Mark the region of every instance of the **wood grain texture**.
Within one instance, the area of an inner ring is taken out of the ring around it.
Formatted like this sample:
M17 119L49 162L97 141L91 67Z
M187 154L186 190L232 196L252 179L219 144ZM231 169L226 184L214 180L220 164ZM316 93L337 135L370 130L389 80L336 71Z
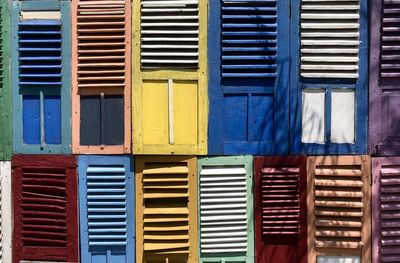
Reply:
M12 212L12 203L11 166L11 161L0 162L0 172L1 194L1 258L3 262L12 262L12 227L13 223Z

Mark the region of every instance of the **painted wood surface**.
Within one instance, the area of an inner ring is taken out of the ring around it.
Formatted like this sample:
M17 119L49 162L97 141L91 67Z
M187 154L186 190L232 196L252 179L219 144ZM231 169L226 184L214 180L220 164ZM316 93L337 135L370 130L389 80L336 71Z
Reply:
M133 90L132 94L133 112L133 154L194 154L203 155L207 154L207 116L208 111L207 80L208 75L207 64L207 21L208 1L176 1L172 0L158 1L142 0L133 2L133 36Z
M363 154L367 152L368 63L368 1L355 0L335 3L329 1L293 0L291 4L291 36L300 40L291 40L290 106L291 118L290 141L292 154L310 154L314 155L335 154ZM317 103L308 104L307 95L318 93L321 95ZM316 104L319 108L316 112Z
M72 0L72 106L73 110L72 123L72 142L73 152L79 154L117 154L130 153L131 149L131 12L131 1L126 0L110 1L94 1Z
M13 224L13 262L17 263L23 260L34 261L79 262L78 234L77 187L76 164L76 157L69 155L12 155L12 166Z
M13 153L44 153L48 154L71 153L71 127L70 82L71 78L70 71L71 51L70 38L70 2L53 0L54 3L47 5L39 1L31 1L23 5L23 1L12 1L11 21L12 49L11 55L12 61L13 115ZM40 11L47 11L57 15L56 17L43 15Z
M199 244L199 262L244 262L249 263L254 262L253 197L252 188L252 181L253 173L252 164L253 160L251 156L233 156L229 157L207 157L198 159L198 218L199 226L198 230Z
M277 262L288 263L307 263L307 217L306 194L306 158L303 156L286 156L284 157L255 157L254 162L254 195L255 209L254 213L255 221L255 258L257 263L273 263Z
M210 48L208 53L210 73L209 84L210 89L209 154L215 155L256 154L262 154L267 155L288 153L289 145L289 56L290 29L289 1L285 0L275 1L264 0L258 1L245 1L213 0L211 1L208 44Z
M371 161L369 156L313 156L307 158L307 197L308 219L308 263L323 262L371 262Z
M197 166L197 158L188 156L139 156L135 158L136 198L136 258L137 262L183 262L187 263L198 262L197 241Z
M127 156L108 156L90 155L90 156L78 156L79 178L80 227L80 232L81 262L94 263L103 262L126 263L131 263L135 262L135 204L133 162L131 157Z
M2 161L0 164L0 182L1 192L0 194L1 198L0 202L1 206L1 246L1 250L0 261L5 263L12 262L12 224L13 226L12 217L12 209L11 176L11 161Z

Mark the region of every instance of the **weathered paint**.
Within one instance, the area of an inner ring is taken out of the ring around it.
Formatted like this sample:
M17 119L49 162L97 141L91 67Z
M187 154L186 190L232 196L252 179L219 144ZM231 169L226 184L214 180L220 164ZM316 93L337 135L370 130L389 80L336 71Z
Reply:
M358 259L362 262L371 262L371 164L370 157L366 156L313 156L308 158L307 163L307 197L308 219L308 263L329 262L357 262Z
M390 29L397 26L398 22L400 3L396 2L389 2L378 0L373 0L371 8L371 39L370 56L369 115L369 153L381 156L392 156L400 154L400 125L400 117L398 108L400 104L400 93L398 87L400 83L400 74L398 60L400 53L398 49L399 43L399 32Z
M252 179L253 175L252 162L252 156L232 156L230 157L207 157L198 159L198 218L199 226L198 230L199 244L199 262L244 262L249 263L254 262L254 251L253 206Z
M140 156L135 157L136 201L136 262L179 262L194 263L198 261L197 246L197 163L196 157L184 156Z
M209 85L210 89L209 140L209 154L215 155L256 154L287 154L289 149L289 67L290 9L288 0L233 1L225 0L212 0L210 9L209 36L209 64L210 72Z
M101 156L92 155L88 156L78 156L80 219L80 232L81 262L92 262L135 263L135 203L133 165L132 158L128 156Z
M0 164L0 182L1 192L0 194L1 198L0 202L1 206L1 219L1 230L0 247L1 251L0 260L2 262L12 262L12 207L11 184L11 161L2 161Z
M347 3L323 1L321 3L307 0L292 0L291 5L291 36L300 40L291 40L290 112L291 116L290 143L290 151L293 155L302 153L315 155L334 154L362 154L367 152L368 63L368 1L351 0ZM304 114L315 108L315 104L305 104L304 97L312 91L323 93L318 100L318 110L314 112L319 118L317 123L313 116ZM323 111L324 116L319 116Z
M373 179L372 184L372 263L389 262L398 262L400 258L400 226L399 222L400 202L400 157L379 157L377 158L372 158Z
M12 63L13 115L13 153L56 153L71 153L71 111L70 98L71 94L70 87L70 48L70 3L66 1L53 0L46 3L34 0L27 3L23 1L12 1L11 23L12 49L11 55ZM53 19L53 17L42 17L38 20L36 11L47 11L59 14L60 19ZM39 67L44 61L51 65L51 69ZM28 33L31 31L40 32L33 35ZM21 11L25 12L25 18L21 16Z
M13 232L13 262L18 263L23 260L34 261L79 262L77 190L76 157L69 155L13 155L12 160Z
M138 0L133 3L133 22L132 26L133 34L133 90L132 94L133 112L133 153L138 154L196 154L203 155L207 154L207 109L208 105L207 88L207 21L208 1L163 1L163 3L146 0ZM168 17L157 11L153 8L164 9L178 7L181 12L174 12ZM191 41L182 41L183 37ZM176 30L182 34L175 34Z
M107 1L103 2L93 1L72 0L72 107L73 111L72 120L72 144L73 152L79 154L117 154L130 153L131 149L131 13L131 0ZM98 106L91 109L93 104L85 105L89 100ZM123 100L123 106L121 101L117 102L114 100ZM114 117L111 112L119 115ZM110 35L110 30L116 34ZM94 138L90 138L95 131Z
M254 187L255 209L254 213L255 219L255 240L256 244L255 257L257 263L307 263L307 217L306 194L306 157L302 156L286 156L284 157L255 157L254 162Z

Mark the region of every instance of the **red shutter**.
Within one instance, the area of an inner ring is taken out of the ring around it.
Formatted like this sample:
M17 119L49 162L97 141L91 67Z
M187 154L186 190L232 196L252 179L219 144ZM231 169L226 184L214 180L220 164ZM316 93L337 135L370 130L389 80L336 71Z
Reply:
M37 261L59 261L78 262L78 229L76 161L74 156L18 155L14 155L12 159L12 177L14 218L13 241L13 262L17 263L22 260Z
M256 157L254 163L255 193L255 229L256 251L256 263L305 263L307 260L307 223L306 190L306 157Z

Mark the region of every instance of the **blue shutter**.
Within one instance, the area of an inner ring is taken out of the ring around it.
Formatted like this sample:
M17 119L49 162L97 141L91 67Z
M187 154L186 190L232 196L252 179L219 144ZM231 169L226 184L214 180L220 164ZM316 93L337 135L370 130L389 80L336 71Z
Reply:
M210 1L213 7L210 11L209 34L209 74L210 102L209 135L209 154L284 154L288 152L289 130L288 92L289 52L289 1L285 0L276 1L272 0L246 0L240 1L223 0L219 1Z
M291 127L290 131L291 153L319 155L324 154L359 154L366 153L367 148L368 70L368 1L361 0L335 1L325 1L293 0L291 10L291 37L291 77L290 90L291 102L290 108L291 114Z
M135 211L134 204L134 184L132 160L129 156L82 156L78 157L79 177L80 226L81 240L81 262L121 262L126 263L131 262L135 262L135 228L134 215Z
M12 78L13 98L13 144L15 153L70 153L71 136L70 123L70 60L70 5L69 1L52 0L47 2L33 0L31 1L13 1L12 5Z

